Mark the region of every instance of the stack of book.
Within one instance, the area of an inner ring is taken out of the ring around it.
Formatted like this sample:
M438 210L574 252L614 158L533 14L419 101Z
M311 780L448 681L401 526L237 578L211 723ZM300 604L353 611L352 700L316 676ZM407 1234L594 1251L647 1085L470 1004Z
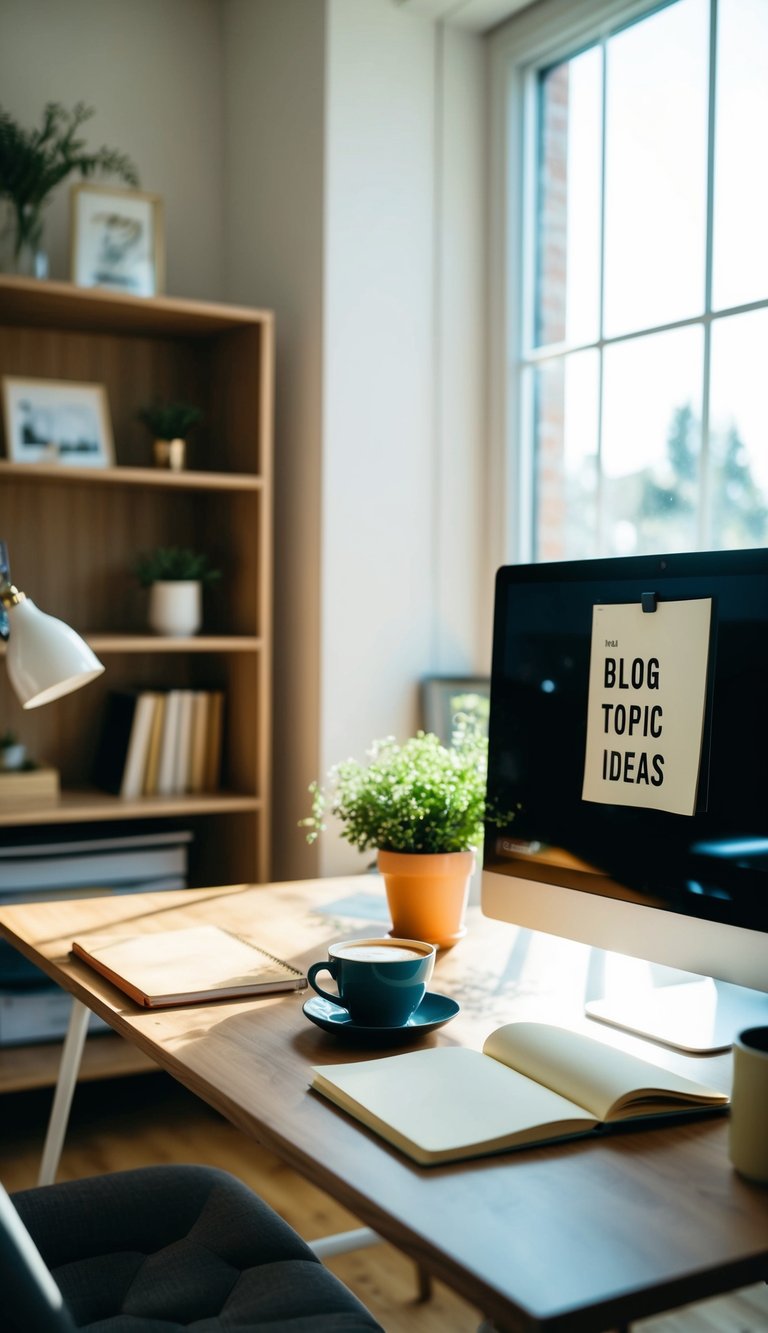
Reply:
M213 690L169 689L140 691L136 690L111 691L108 696L102 733L94 764L93 777L95 785L126 800L142 796L211 792L219 789L222 743L223 691Z
M47 838L38 836L34 843L13 843L0 846L0 903L180 889L187 888L188 849L194 835L187 829L83 838L67 838L58 833ZM56 1040L65 1034L70 1010L70 997L8 944L0 943L0 1046ZM88 1031L106 1030L107 1025L93 1015Z

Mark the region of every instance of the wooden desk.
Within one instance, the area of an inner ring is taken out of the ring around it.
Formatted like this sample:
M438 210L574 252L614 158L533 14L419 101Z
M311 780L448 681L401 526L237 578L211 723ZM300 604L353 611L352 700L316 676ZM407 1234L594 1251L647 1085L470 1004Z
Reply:
M440 1168L419 1169L309 1089L309 1065L370 1056L368 1051L344 1045L311 1025L302 1014L303 993L145 1013L67 953L75 933L118 925L150 931L208 920L256 936L264 946L302 967L324 954L330 940L386 930L382 890L375 876L339 880L20 905L0 909L0 930L9 941L198 1095L481 1309L503 1329L589 1333L758 1280L768 1275L768 1190L747 1185L728 1166L726 1118L709 1118L536 1149ZM466 940L438 959L433 989L459 997L463 1014L423 1042L480 1045L491 1028L512 1017L576 1017L585 996L590 950L483 919L475 908ZM627 1038L632 1048L695 1075L703 1063ZM728 1059L720 1056L704 1061L708 1080L728 1083ZM593 1035L621 1041L609 1028L590 1024Z

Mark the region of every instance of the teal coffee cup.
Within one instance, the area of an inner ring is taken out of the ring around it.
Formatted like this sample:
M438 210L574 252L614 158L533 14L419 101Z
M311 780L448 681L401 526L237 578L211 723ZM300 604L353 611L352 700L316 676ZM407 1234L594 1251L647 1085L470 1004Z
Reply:
M330 946L328 960L312 964L307 971L308 982L320 996L347 1009L353 1021L365 1026L398 1027L406 1023L423 999L434 967L436 950L433 945L420 941L384 938L380 939L355 939L339 942ZM328 972L336 982L338 995L325 990L315 980L320 972Z

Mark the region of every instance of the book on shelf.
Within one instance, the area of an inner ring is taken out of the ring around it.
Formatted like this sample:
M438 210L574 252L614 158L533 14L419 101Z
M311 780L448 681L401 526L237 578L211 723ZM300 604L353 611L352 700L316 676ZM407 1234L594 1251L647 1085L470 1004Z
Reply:
M158 777L166 704L166 694L161 692L157 694L150 733L147 756L142 789L142 794L149 795L156 793L157 789Z
M220 780L223 722L223 691L176 688L168 690L115 690L108 695L102 729L93 766L94 784L124 800L155 795L168 796L217 790Z
M156 788L153 794L164 795L174 794L175 773L181 693L180 689L172 689L166 693L162 733L160 743L160 752Z
M181 794L188 790L188 778L191 748L193 707L193 691L186 689L179 691L179 711L172 784L174 793Z
M206 755L204 779L204 790L210 792L216 791L220 787L223 737L223 722L224 694L222 690L210 691L208 705Z
M71 951L142 1006L155 1008L302 989L307 987L306 978L299 970L263 950L249 940L218 927L207 925L133 936L121 932L93 933L73 942Z
M482 1052L462 1047L438 1047L358 1062L314 1067L311 1086L421 1165L432 1165L602 1132L615 1125L695 1112L709 1112L727 1107L727 1094L676 1074L582 1033L537 1022L514 1022L497 1029L486 1040Z
M101 731L93 763L92 774L93 781L96 786L114 795L120 794L140 690L112 690L107 693Z
M208 715L210 692L200 690L194 692L193 699L190 748L187 787L191 794L201 794L205 789Z

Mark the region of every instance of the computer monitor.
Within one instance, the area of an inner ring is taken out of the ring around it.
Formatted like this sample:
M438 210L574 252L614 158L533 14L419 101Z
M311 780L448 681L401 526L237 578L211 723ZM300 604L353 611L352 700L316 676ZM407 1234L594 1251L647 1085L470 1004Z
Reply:
M493 917L729 983L716 988L719 1010L710 1035L680 1034L679 1016L667 1028L667 1002L686 996L701 1010L701 990L670 987L655 1016L615 1014L600 1003L587 1007L592 1016L639 1029L646 1035L689 1050L723 1049L743 1022L768 1022L768 667L768 549L606 559L503 567L496 583L489 733L488 805L481 898L483 911Z

